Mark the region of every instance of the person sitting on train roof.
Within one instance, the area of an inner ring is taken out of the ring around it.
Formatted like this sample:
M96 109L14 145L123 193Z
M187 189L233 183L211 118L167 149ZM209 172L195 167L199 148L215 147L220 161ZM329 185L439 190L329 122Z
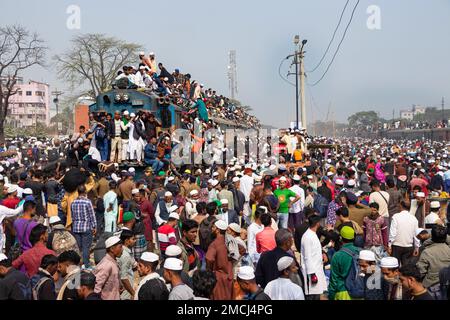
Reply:
M160 70L160 75L158 75L162 78L166 78L168 79L167 82L171 84L175 83L174 82L174 78L173 75L169 73L165 67L164 67L162 63L159 63L158 66Z

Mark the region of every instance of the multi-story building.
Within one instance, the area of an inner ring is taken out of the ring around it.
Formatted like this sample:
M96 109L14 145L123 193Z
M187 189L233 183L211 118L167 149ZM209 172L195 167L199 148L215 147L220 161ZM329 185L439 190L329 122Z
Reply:
M16 128L23 127L28 127L36 125L37 122L41 122L47 126L50 124L50 93L48 84L30 80L28 83L23 83L23 79L19 79L16 85L18 89L18 92L10 98L9 108L7 113L6 122Z
M418 115L419 114L424 114L426 109L427 108L417 105L413 105L411 109L408 109L400 110L400 118L402 119L413 120L414 116Z

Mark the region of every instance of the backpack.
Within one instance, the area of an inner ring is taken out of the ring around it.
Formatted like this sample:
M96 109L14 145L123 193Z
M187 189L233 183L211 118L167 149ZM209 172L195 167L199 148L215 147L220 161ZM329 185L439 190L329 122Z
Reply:
M8 254L8 258L12 261L16 260L23 252L22 248L21 241L24 242L25 240L25 236L28 229L29 225L33 220L28 220L25 225L23 232L20 238L19 239L19 235L17 235L17 240L15 244L11 247Z
M345 280L345 286L349 294L353 298L364 298L365 288L365 284L364 277L360 277L358 270L359 270L358 253L355 253L348 249L344 247L340 249L352 257L352 264L349 272Z
M327 216L328 206L329 204L327 199L321 195L320 194L316 194L314 198L314 202L313 207L315 211L319 213L319 216L322 218L326 218Z
M69 231L65 230L55 230L53 239L52 243L52 247L55 252L57 256L63 252L65 251L74 250L75 252L80 253L79 250L77 242L75 238Z
M31 280L32 292L32 299L35 300L39 300L39 291L42 285L47 281L51 281L51 279L47 277L41 277L38 279L33 276Z

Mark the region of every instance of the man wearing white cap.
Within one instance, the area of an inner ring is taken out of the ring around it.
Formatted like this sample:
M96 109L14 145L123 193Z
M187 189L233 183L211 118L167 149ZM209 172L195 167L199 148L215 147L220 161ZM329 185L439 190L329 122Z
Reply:
M364 300L385 300L384 294L383 290L381 286L381 272L377 265L375 253L370 250L361 250L359 253L358 260L361 273L361 276L364 275L364 283L365 287L364 294Z
M399 278L400 275L399 270L399 263L396 257L385 257L381 259L380 264L381 272L383 276L383 281L385 285L387 294L386 297L387 300L404 300L402 299L408 300L409 296L406 289L403 288Z
M245 201L243 209L243 217L247 224L250 225L251 221L250 195L254 185L253 172L251 168L247 168L244 172L244 176L240 179L240 191L244 194L245 198Z
M233 194L232 192L228 190L228 185L227 181L221 181L220 184L220 191L218 194L218 199L221 200L225 199L228 200L228 204L230 209L235 210L235 207Z
M96 267L93 273L95 274L96 278L95 292L101 294L102 300L120 300L120 284L119 267L116 259L122 255L123 249L121 241L118 236L112 236L105 241L105 245L107 254L105 256Z
M115 181L109 181L109 190L103 197L103 201L105 210L104 215L105 222L104 232L115 232L117 228L118 206L118 197L116 192L117 184Z
M298 285L291 281L290 277L298 273L298 267L293 258L288 256L284 256L279 259L277 263L277 267L279 272L281 273L280 277L276 279L269 282L263 291L273 300L305 300L304 294L302 288Z
M424 224L427 228L433 225L439 224L440 225L444 225L444 224L439 215L441 206L440 205L439 201L432 201L430 204L430 213L424 217Z
M216 189L219 183L219 181L214 179L210 179L209 181L208 179L208 202L212 202L218 200L218 192Z
M153 253L149 252L144 252L138 262L138 272L140 277L142 277L137 288L135 292L134 300L168 300L169 294L165 281L156 271L159 263L159 256Z
M243 266L238 269L237 276L237 282L242 291L246 294L246 300L271 300L269 296L265 293L263 289L257 285L254 272L253 267L249 266Z
M220 213L217 215L217 219L223 220L225 223L230 224L232 223L239 224L239 218L235 210L229 209L229 204L227 199L222 199L221 202L222 206L219 210Z
M212 300L228 300L232 299L232 284L233 278L232 263L228 257L228 250L225 241L225 236L228 225L222 220L217 220L212 227L212 234L214 238L213 242L209 246L206 255L206 265L207 269L214 272L216 276L217 282L212 295Z
M191 190L189 193L187 200L185 205L186 219L191 219L195 217L198 213L196 207L199 197L199 192L196 190Z
M164 224L168 219L170 213L170 209L174 204L173 198L173 194L169 191L164 192L164 200L159 201L157 205L155 210L155 214L156 222L160 225Z
M174 258L167 258L164 263L164 272L163 276L166 281L171 284L172 289L169 295L169 300L193 300L194 298L193 290L181 280L181 272L183 268L183 263L180 259Z
M289 209L289 216L288 225L291 230L293 230L301 224L303 219L301 216L304 207L305 199L305 193L304 189L300 187L300 181L301 179L299 175L294 175L293 180L293 186L288 189L292 191L301 198L298 201L294 202ZM290 198L293 200L293 197Z

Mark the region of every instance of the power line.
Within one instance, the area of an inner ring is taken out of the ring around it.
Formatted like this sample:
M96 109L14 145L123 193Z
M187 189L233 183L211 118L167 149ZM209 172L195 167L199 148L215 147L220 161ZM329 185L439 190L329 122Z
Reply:
M347 1L342 11L337 25L335 29L331 39L326 50L323 55L318 64L312 70L308 71L307 72L311 73L318 69L320 65L321 65L327 54L334 40L338 30L341 23L346 10L350 0L347 0Z
M289 84L293 86L295 86L295 84L294 84L282 76L281 72L281 68L283 64L289 57L285 58L283 58L280 63L278 70L279 75L281 79L282 79Z
M328 72L336 57L344 40L345 40L345 37L353 19L354 15L355 12L360 2L360 0L358 0L354 7L349 21L345 29L344 33L340 42L334 54L332 59L328 65L324 73L319 80L312 84L308 84L311 86L315 86L322 81L325 76Z

